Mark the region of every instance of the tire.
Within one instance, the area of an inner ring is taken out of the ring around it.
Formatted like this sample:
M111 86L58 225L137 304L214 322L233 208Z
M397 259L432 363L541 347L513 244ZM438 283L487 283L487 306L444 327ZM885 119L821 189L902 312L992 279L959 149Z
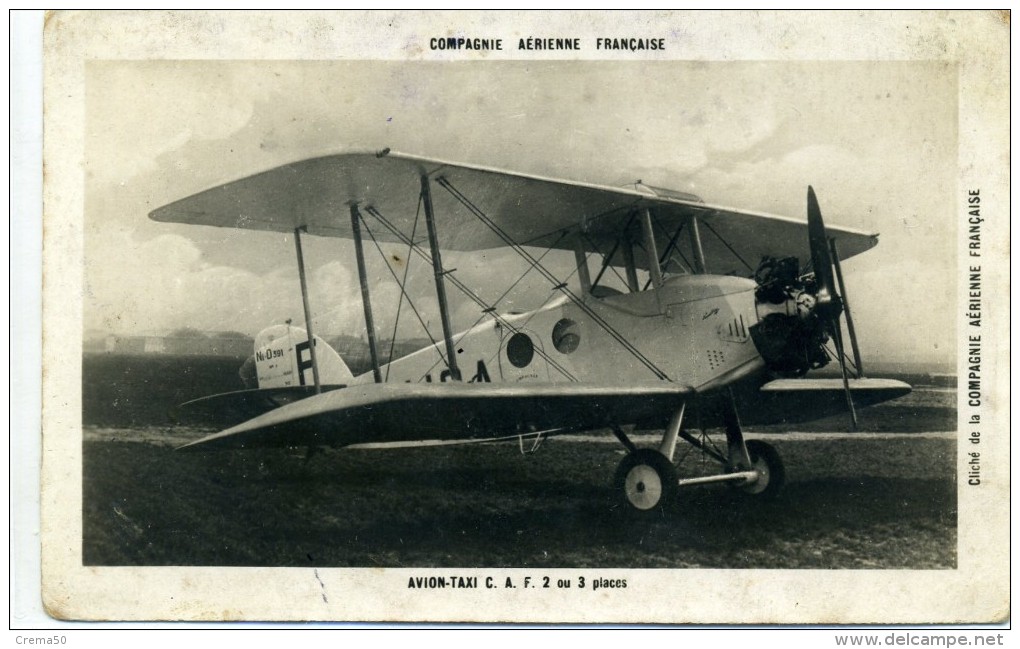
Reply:
M760 440L752 440L745 443L754 470L759 471L759 479L754 483L740 487L743 492L761 500L768 500L776 497L785 483L785 468L779 454L773 446Z
M617 469L614 482L615 491L620 494L622 501L631 511L642 514L662 511L676 500L678 489L678 482L676 469L668 459L655 449L639 449L624 457Z

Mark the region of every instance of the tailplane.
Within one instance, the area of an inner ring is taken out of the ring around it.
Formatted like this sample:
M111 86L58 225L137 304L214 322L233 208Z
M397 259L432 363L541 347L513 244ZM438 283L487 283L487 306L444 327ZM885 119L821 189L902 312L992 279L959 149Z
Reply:
M352 382L353 376L337 352L321 338L314 336L316 360L319 367L320 385L316 390L312 367L310 342L306 330L288 325L277 325L264 329L255 339L254 352L240 368L239 375L246 389L203 397L183 403L177 415L184 420L227 426L232 426L316 394L343 388Z

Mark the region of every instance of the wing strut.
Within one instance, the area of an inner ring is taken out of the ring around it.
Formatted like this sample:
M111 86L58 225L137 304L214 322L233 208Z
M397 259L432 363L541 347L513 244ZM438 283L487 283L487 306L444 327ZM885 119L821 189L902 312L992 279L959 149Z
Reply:
M627 284L630 292L634 293L640 290L637 277L633 248L633 243L628 232L624 232L622 242Z
M680 255L681 259L689 268L692 267L680 250L676 245L679 237L684 227L684 223L682 222L672 236L665 249L659 257L658 264L661 272L669 267L670 262L672 262L672 254L674 250ZM652 284L652 279L650 276L642 290L647 290ZM654 223L663 229L656 219Z
M445 290L444 277L439 245L434 220L434 214L430 188L430 182L427 174L421 174L421 192L425 215L439 308L447 355L447 362L452 380L461 381L461 375L457 366L453 340L453 332L450 324L448 304Z
M352 230L355 247L361 294L363 303L365 322L374 379L376 383L383 383L378 353L374 321L370 298L361 231L361 223L362 217L356 203L351 203L350 211Z
M579 280L581 285L582 295L585 295L591 292L592 284L583 240L579 236L575 244L574 251Z
M646 255L648 259L648 264L650 277L655 288L661 288L663 281L661 270L659 263L659 255L656 244L651 218L651 214L649 208L644 208L641 212L641 218L640 222L643 236Z
M694 272L697 274L704 274L706 270L705 258L700 235L698 216L692 215L689 218L689 237L693 255L694 265Z
M315 340L313 332L310 306L301 241L301 232L306 226L298 226L294 231L295 243L300 285L305 319L305 326L307 334L312 366L315 392L321 394L321 387L319 371L317 360ZM303 374L299 368L299 374L300 384L304 384Z

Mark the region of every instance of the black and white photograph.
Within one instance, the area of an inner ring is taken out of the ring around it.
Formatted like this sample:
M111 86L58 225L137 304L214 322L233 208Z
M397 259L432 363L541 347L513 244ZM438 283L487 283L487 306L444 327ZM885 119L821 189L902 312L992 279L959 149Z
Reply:
M1008 143L983 136L1008 132L1008 80L1008 27L995 12L820 13L560 12L391 13L59 12L47 20L45 181L42 592L48 615L69 620L267 620L663 624L829 624L994 623L1008 619L1008 331L1008 303L994 303L1008 284Z

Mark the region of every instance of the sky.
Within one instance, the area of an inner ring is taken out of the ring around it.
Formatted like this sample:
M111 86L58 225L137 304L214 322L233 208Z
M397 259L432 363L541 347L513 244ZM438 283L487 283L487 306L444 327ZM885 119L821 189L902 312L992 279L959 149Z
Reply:
M933 62L584 62L176 61L89 61L86 66L84 330L87 334L159 333L182 327L253 334L271 324L303 318L292 238L286 235L157 223L146 218L151 210L192 193L292 161L352 149L383 149L546 176L616 186L636 181L696 193L707 202L805 219L806 186L814 186L827 222L881 233L878 247L843 263L847 288L865 359L951 363L955 353L957 212L957 76L953 65ZM304 237L316 334L365 334L353 247L345 240ZM444 254L444 264L486 298L496 298L526 267L510 250ZM400 292L380 256L369 243L369 271L380 336L392 336ZM407 290L436 337L440 332L430 268L412 259ZM539 306L551 295L543 279L528 277L499 306L521 311ZM478 309L449 289L455 330L476 322ZM421 337L425 334L404 303L397 337ZM573 269L572 255L553 251L544 262L564 276ZM386 254L407 255L400 246L387 246Z

